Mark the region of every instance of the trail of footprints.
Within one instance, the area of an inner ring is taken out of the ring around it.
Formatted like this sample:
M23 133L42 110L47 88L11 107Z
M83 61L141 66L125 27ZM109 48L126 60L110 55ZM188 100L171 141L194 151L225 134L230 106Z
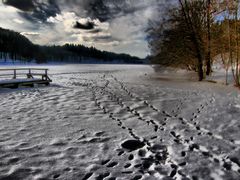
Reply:
M156 149L154 151L154 147L152 147L150 143L147 139L140 137L134 133L133 129L126 127L120 119L114 116L114 114L109 112L106 107L105 108L97 98L95 90L100 90L96 87L91 87L93 95L93 96L96 106L103 110L103 113L108 114L109 114L109 118L117 122L118 126L119 126L123 129L126 129L128 132L133 138L143 142L147 147L147 150L152 153L152 155L144 158L145 154L146 156L146 151L142 150L139 151L139 156L143 157L143 162L142 164L137 164L133 167L141 170L138 171L144 174L144 173L151 165L155 163L159 164L161 160L162 161L167 159L167 149L166 147L164 151L157 152ZM109 164L108 163L107 167L114 167L118 165L117 162L113 162ZM131 154L128 156L128 160L131 161L134 159L134 156L135 155ZM135 172L131 171L124 171L121 173L126 174L131 174ZM143 175L137 175L132 179L141 179ZM118 154L120 156L126 153L124 152L126 151L121 150L120 150ZM126 169L130 167L131 165L132 164L128 163L124 166ZM110 160L107 160L102 163L103 165L107 164ZM174 168L173 172L174 171L175 171L177 166L176 165L172 165ZM171 171L170 175L174 176L172 172ZM103 87L99 88L102 90L105 88ZM106 85L108 84L107 82Z
M196 110L196 112L192 114L192 118L189 120L195 123L193 124L189 122L183 118L179 117L179 121L180 119L183 123L184 124L190 125L190 127L194 127L193 126L199 131L203 130L202 131L201 133L203 134L207 134L214 137L215 138L220 139L217 137L219 137L218 135L214 135L213 133L206 129L200 127L200 125L198 125L197 120L200 116L201 112L209 106L214 104L214 98L211 98L211 100L205 102L200 105ZM122 89L136 99L140 100L138 101L143 101L142 99L138 97L133 95L126 87L123 83L113 76L112 77L113 79L121 85ZM181 100L187 100L187 98L181 98L180 96L179 100L180 104L179 103L176 107L177 110L171 112L173 113L181 110L181 106L185 103ZM144 104L153 110L159 112L161 112L161 111L148 102L144 100ZM178 117L178 114L174 115L171 114L171 115L165 111L162 111L163 114L170 118L177 117ZM237 145L232 141L228 140L224 139L224 140L233 145Z
M133 138L143 142L146 144L148 150L152 152L155 156L155 157L152 156L148 157L145 163L135 165L135 168L139 168L140 172L144 173L142 169L146 169L150 167L150 165L157 162L156 158L158 154L154 154L157 152L152 151L152 147L150 142L144 138L140 137L136 134L135 134L133 129L126 127L121 119L117 118L113 113L109 112L107 108L103 106L101 102L96 95L99 90L100 94L110 95L108 96L113 102L117 102L122 108L126 107L127 111L133 114L139 118L137 119L144 121L149 125L150 124L154 125L154 130L156 133L159 129L164 130L165 124L159 125L153 120L147 120L142 117L141 114L134 109L132 109L124 104L120 97L111 92L106 90L110 83L107 79L105 84L103 87L93 86L97 83L93 81L91 83L87 83L88 87L92 91L94 100L96 105L100 109L102 109L104 114L109 114L109 118L117 122L118 126L122 128L127 130L128 132ZM176 143L181 143L185 144L189 148L181 153L182 157L187 157L187 151L194 151L198 152L213 162L218 164L227 170L232 171L231 167L233 164L238 166L238 170L234 170L240 173L240 167L238 163L237 164L238 160L227 158L223 159L219 159L216 155L212 154L208 151L201 150L199 145L193 142L194 137L190 137L190 139L183 138L180 135L173 131L170 132L170 133ZM194 126L197 131L201 131L197 135L206 134L214 138L214 134L209 131L205 130L203 131L201 127L196 123L198 116L204 108L210 104L212 104L214 100L213 99L209 102L206 102L204 106L202 103L198 109L197 108L197 113L193 113L193 117L191 119L195 124L190 123L183 118L179 117L179 119L182 123L187 125L190 127ZM170 165L173 170L171 172L169 176L174 178L177 173L181 176L186 178L189 177L181 171L181 167L185 166L187 162L183 162L177 165L173 163ZM178 117L171 115L165 111L161 111L146 101L143 103L150 108L155 111L160 112L166 116L165 121L169 118ZM142 102L142 99L134 96L130 91L129 92L122 82L121 84L122 89L127 92L130 97L137 99ZM113 168L119 164L116 162L106 162L106 164L103 161L102 165L105 165L109 168ZM110 176L110 173L100 174L98 179L103 179L106 177ZM124 166L126 169L132 166L131 163L128 163ZM177 110L180 110L180 107L184 103L180 100L180 106L177 105ZM126 153L122 150L117 154L120 156ZM88 173L85 177L86 180L93 175ZM130 161L134 158L132 154L130 154L128 159ZM134 173L131 171L126 171L122 173L129 174ZM137 174L136 179L140 179L143 177ZM166 150L165 155L166 156L168 152ZM115 81L119 81L116 78ZM160 154L160 160L162 157ZM172 159L170 162L174 162ZM139 151L141 155L141 151L139 150ZM114 177L111 178L114 179Z
M200 105L201 106L197 108L197 112L192 114L192 118L189 120L195 123L190 123L190 122L181 117L179 117L179 120L183 123L181 124L187 125L191 128L193 128L197 130L198 131L198 135L208 135L218 139L219 136L217 135L206 129L200 127L199 123L197 123L197 120L203 109L206 109L209 105L214 103L214 99L212 99L208 102L206 102ZM176 119L178 116L178 114L174 115L170 115L169 113L165 111L161 111L153 105L146 101L144 101L144 104L148 107L155 111L160 112L166 116L166 117L173 118L175 117ZM117 82L121 85L122 89L128 93L132 97L139 100L139 101L143 101L142 99L138 97L133 95L123 84L124 83L120 82L117 78L115 78L112 76L116 82ZM181 104L177 105L175 112L173 109L172 113L176 112L181 110L181 106L183 106L184 102L180 99L180 103ZM233 142L226 140L229 143L233 145L235 145ZM186 98L182 98L186 101L188 99Z
M144 169L145 169L149 168L151 164L156 163L156 162L159 163L158 161L164 159L163 156L165 156L166 159L167 157L166 158L167 153L167 149L165 152L164 150L164 155L157 154L156 155L155 157L151 157L151 155L149 158L145 159L144 163L142 164L135 165L134 167L138 168L142 167L140 168L144 167ZM149 141L143 138L141 138L144 143L146 143L149 148L147 149L155 153L153 150L155 148L151 148L151 145ZM171 178L172 177L177 173L174 173L178 167L177 165L171 164L171 166L173 169L173 170L170 174ZM133 138L140 139L139 137L134 134L131 128L128 128L129 132L129 133ZM122 126L122 122L120 121L118 125L122 127L124 129L128 129L124 126ZM152 120L150 120L151 123L156 126L156 123ZM133 156L131 154L129 157L129 160L132 160L133 158ZM99 107L103 109L104 113L106 113L105 108L101 107ZM129 164L128 164L124 167L127 168L128 168ZM112 113L110 113L110 117L112 117ZM142 153L140 150L140 154L144 154L146 153ZM183 176L187 176L182 173L181 174ZM154 130L157 131L158 127ZM131 172L127 171L126 174ZM130 108L129 110L128 108L129 112L131 112ZM122 152L118 153L121 154L122 154ZM113 120L117 120L115 119L113 118ZM142 118L139 119L143 120ZM149 121L144 120L147 122ZM100 104L98 103L97 103L98 105ZM139 114L138 112L137 116ZM183 164L180 165L183 166ZM174 160L169 160L172 161ZM159 160L156 160L157 159Z
M189 149L193 151L193 150L198 151L204 155L205 156L210 156L210 153L208 152L203 151L203 152L199 149L199 145L192 143L191 145L190 143ZM180 135L175 135L177 134L173 131L171 131L172 136L177 139L174 139L175 142L180 142ZM226 163L226 159L222 159L222 162L224 163L221 163L224 168L228 170L230 170L229 166L230 166L232 165L227 165ZM220 162L221 160L216 159L218 158L212 158L214 159L210 159L214 162ZM185 142L183 141L187 142L188 145L190 141L186 139L182 139L182 142ZM163 113L168 117L172 117L172 116L166 113ZM193 137L190 138L192 142L193 138ZM198 130L199 130L199 128L195 128ZM180 165L182 165L186 164L184 163L182 164ZM183 118L179 118L180 120ZM237 164L235 163L234 161L233 163ZM170 173L173 174L175 173ZM203 106L202 104L201 106ZM199 111L198 113L200 113ZM197 118L196 116L195 118ZM184 155L184 152L183 153Z
M208 102L206 102L202 104L197 108L196 113L192 113L192 118L189 120L194 123L192 123L181 117L179 117L180 122L181 121L183 125L187 125L188 127L193 128L198 131L197 135L201 136L204 135L208 135L209 137L218 139L223 141L230 145L237 147L237 145L233 142L232 141L221 138L210 131L206 129L201 127L198 122L197 123L198 118L203 110L214 103L214 98L213 98ZM231 169L232 165L237 166L237 170L234 170L239 173L240 173L240 165L239 161L240 161L238 158L231 158L227 157L222 159L219 159L215 154L215 156L208 151L202 151L199 149L199 145L198 145L193 142L194 138L195 137L190 137L190 141L186 139L182 139L183 142L191 142L192 140L192 145L188 147L190 150L194 150L194 149L198 151L205 156L209 157L210 158L211 156L213 162L216 162L222 165L224 169L229 170L233 170ZM133 95L124 85L123 83L116 78L112 76L113 79L120 84L121 88L128 94L132 97L141 101L142 101L142 99L138 97ZM149 107L153 110L159 112L161 111L155 107L151 104L144 100L144 104ZM165 111L161 112L168 117L172 118L174 117L178 117L177 115L171 115ZM179 143L180 139L180 135L176 136L175 137L175 132L172 131L171 134L176 138L175 141ZM180 99L180 106L178 105L176 110L180 110L180 108L183 104L183 103ZM186 98L183 99L186 100Z
M214 103L214 98L213 98L208 102L206 102L200 105L201 106L197 108L197 112L192 114L192 119L191 117L190 121L195 122L193 124L181 117L179 117L179 119L182 123L182 124L187 125L191 128L193 128L198 131L198 135L207 135L211 137L211 138L215 138L219 140L223 141L228 144L236 147L237 145L232 141L221 138L219 138L219 136L206 129L201 127L197 121L200 114L201 114L202 110L206 108ZM233 164L238 167L238 168L237 172L240 173L240 165L239 160L235 158L231 158L228 157L224 159L223 158L221 163L224 168L228 170L231 170L231 164ZM112 76L114 79L116 81L121 85L122 89L136 99L138 99L142 101L142 99L135 96L123 85L124 84ZM144 101L145 105L156 111L160 112L160 110L159 110L152 105L146 101ZM177 115L174 116L169 114L164 111L162 111L162 113L171 118L174 117L178 117ZM206 156L210 156L212 155L208 152L203 151L202 154ZM180 110L180 108L183 104L184 103L180 100L180 106L178 105L177 106L177 110ZM215 162L221 162L215 158L214 161ZM189 138L192 140L195 138L191 137ZM186 100L186 98L183 99Z

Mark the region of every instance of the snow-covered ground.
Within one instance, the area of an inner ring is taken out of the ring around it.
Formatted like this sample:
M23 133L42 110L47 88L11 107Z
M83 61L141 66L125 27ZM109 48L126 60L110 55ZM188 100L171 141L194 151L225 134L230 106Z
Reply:
M189 179L198 180L240 180L240 94L238 89L217 84L204 82L200 83L196 81L193 73L188 76L183 72L165 72L155 73L150 66L102 65L63 65L61 66L49 66L50 76L53 80L51 87L43 87L12 90L0 89L0 179L67 179L74 179L135 180L139 179L154 180L162 179L166 180L177 179L185 180Z

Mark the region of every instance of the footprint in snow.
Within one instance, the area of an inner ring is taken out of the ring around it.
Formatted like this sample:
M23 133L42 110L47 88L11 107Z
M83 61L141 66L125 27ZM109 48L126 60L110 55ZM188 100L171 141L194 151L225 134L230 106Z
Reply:
M95 133L95 136L99 137L100 136L104 135L106 133L104 132L99 132Z
M140 180L142 177L142 175L137 175L131 180Z
M138 140L128 140L124 142L120 145L125 149L126 149L130 151L134 151L141 148L145 146L145 143L142 142Z
M118 165L118 162L112 162L107 165L108 168L112 168Z
M102 180L107 177L111 175L110 174L109 172L105 172L107 173L103 173L96 177L96 180Z
M89 173L88 173L84 176L82 180L87 180L94 174L91 172Z
M128 158L131 162L134 158L134 155L132 154L130 154Z
M116 177L111 177L107 180L116 180Z
M118 156L120 156L124 154L124 151L122 149L120 152L119 150Z
M105 165L109 162L110 162L111 159L106 159L108 160L103 160L101 163L101 165Z
M128 163L124 166L125 169L126 167L126 169L130 167L131 165L132 164Z

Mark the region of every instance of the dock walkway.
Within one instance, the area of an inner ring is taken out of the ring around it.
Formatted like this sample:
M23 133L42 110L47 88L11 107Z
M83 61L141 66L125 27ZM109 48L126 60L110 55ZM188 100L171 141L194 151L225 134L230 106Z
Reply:
M27 86L34 87L35 84L43 84L48 86L52 81L49 77L48 74L48 69L40 68L14 68L12 69L0 69L0 88L17 88L21 86Z

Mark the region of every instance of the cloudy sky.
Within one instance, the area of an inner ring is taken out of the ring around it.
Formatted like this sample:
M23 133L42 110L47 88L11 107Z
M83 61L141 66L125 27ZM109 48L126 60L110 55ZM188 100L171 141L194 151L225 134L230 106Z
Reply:
M160 18L160 9L165 5L164 0L1 0L0 5L0 27L14 30L19 32L26 36L35 43L46 45L71 43L82 44L88 46L94 46L99 49L111 51L119 53L127 53L141 57L145 57L149 52L145 31L148 25L149 20L152 20Z

